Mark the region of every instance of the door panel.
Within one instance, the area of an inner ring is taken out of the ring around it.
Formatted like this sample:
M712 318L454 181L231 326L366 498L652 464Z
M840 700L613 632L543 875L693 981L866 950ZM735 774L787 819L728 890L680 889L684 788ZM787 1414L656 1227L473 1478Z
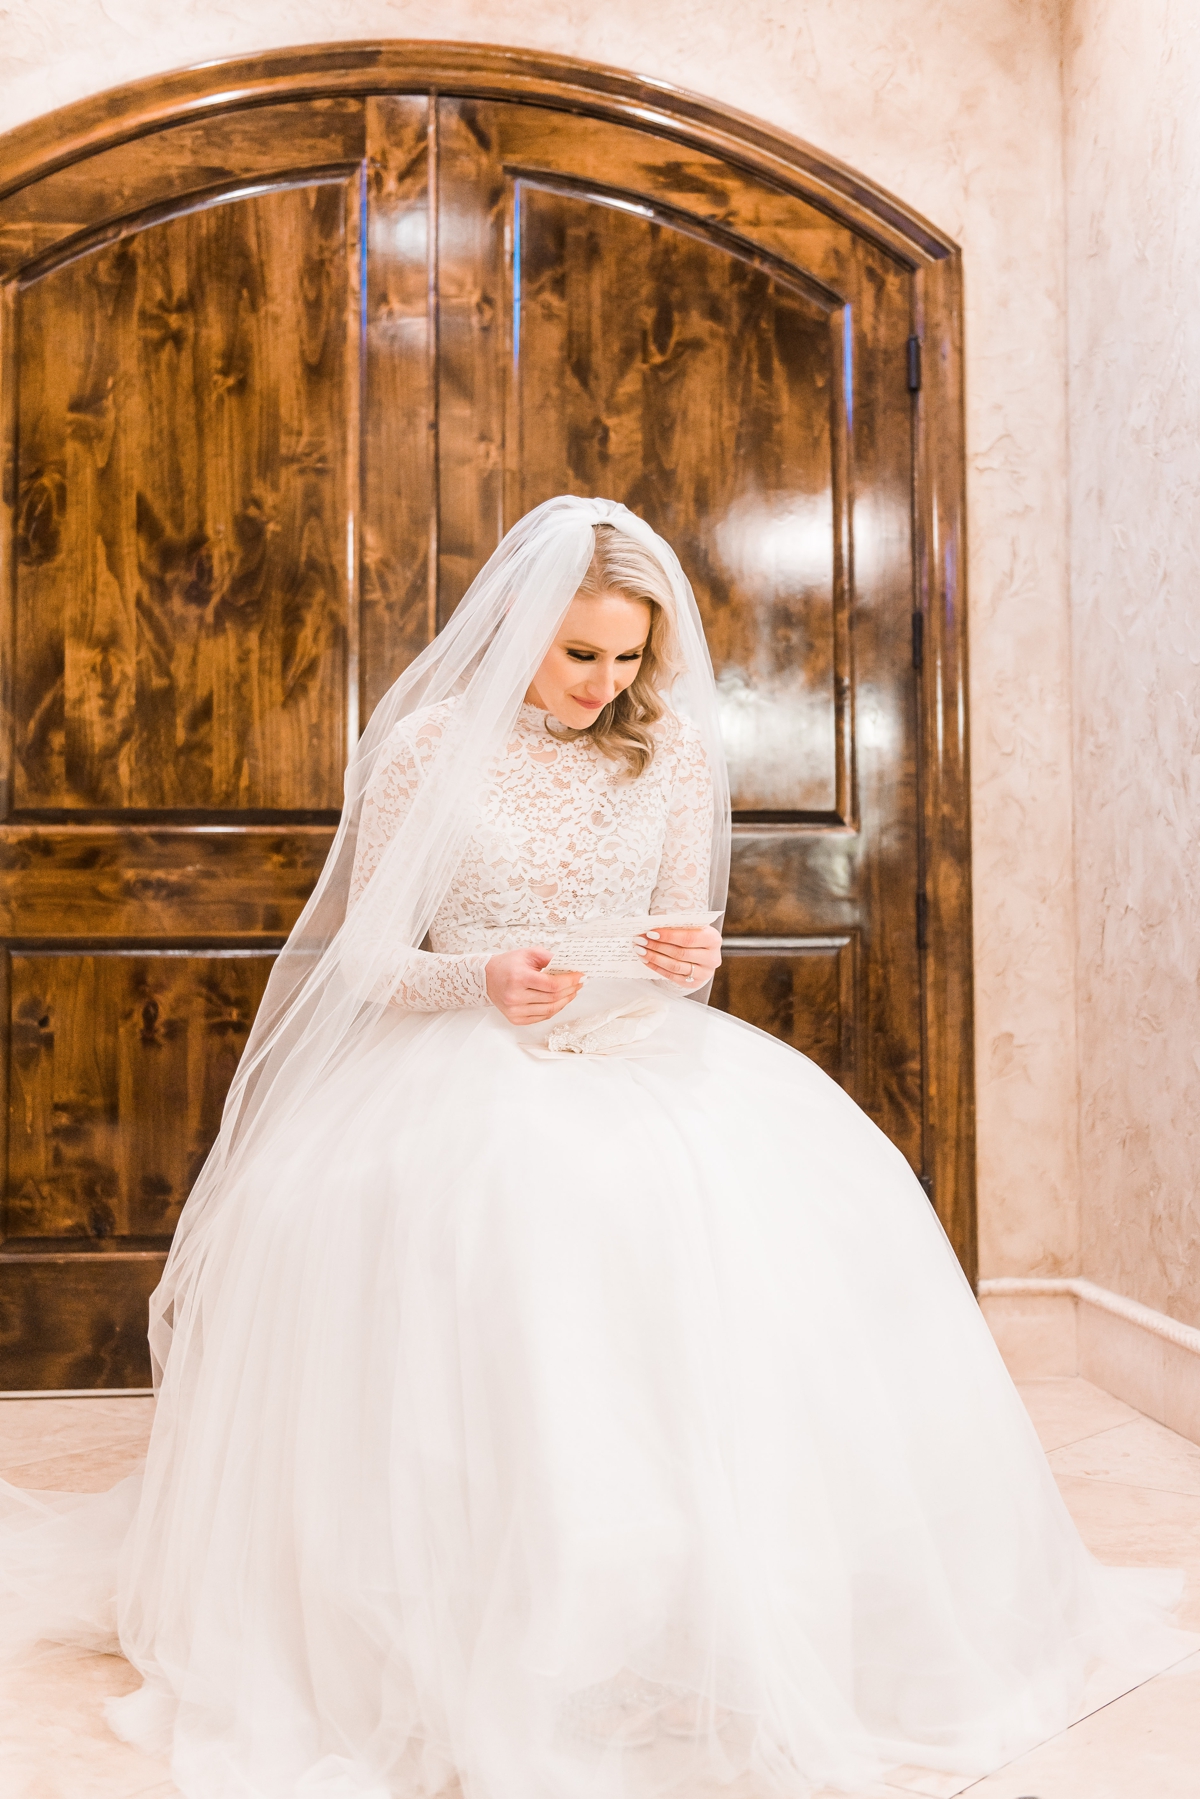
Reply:
M47 172L5 196L0 207L0 278L17 273L27 280L42 258L94 243L98 232L119 238L151 210L170 215L184 202L194 203L227 190L277 182L283 170L293 179L306 174L350 173L362 159L364 144L364 101L356 96L331 96L219 113L178 124L171 129L138 134Z
M136 1388L150 1383L147 1331L149 1299L161 1275L165 1255L160 1247L131 1246L119 1239L97 1240L85 1254L71 1247L68 1240L20 1239L6 1243L0 1271L0 1363L5 1391L105 1389Z
M712 1004L752 1022L808 1056L841 1085L853 1090L857 1077L858 1030L857 1021L856 938L849 936L801 939L726 938L723 948L724 959L713 983Z
M8 1235L13 1238L161 1239L168 1237L217 1130L224 1099L266 982L272 957L244 952L199 956L176 952L77 954L12 954L10 975L9 1166Z
M347 434L336 414L349 386L347 225L358 187L341 179L213 204L152 226L43 275L21 294L14 732L16 810L185 808L282 810L338 807L345 756Z
M735 813L800 812L842 821L850 783L837 695L848 690L845 589L833 520L845 510L841 368L844 310L833 294L818 295L676 213L665 222L600 191L548 188L522 178L512 198L520 257L519 301L514 310L514 424L521 434L512 498L519 511L562 489L564 473L579 491L620 492L647 517L672 521L674 546L703 598L707 638L716 668Z

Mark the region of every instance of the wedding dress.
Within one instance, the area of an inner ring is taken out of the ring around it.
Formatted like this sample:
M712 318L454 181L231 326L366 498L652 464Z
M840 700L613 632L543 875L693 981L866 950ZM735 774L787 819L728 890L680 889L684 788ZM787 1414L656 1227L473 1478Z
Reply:
M673 710L657 725L651 766L632 781L586 737L559 742L541 711L521 703L490 748L427 933L374 960L362 928L338 939L339 981L388 995L286 1121L226 1168L190 1288L175 1288L173 1332L145 1474L89 1506L93 1586L119 1588L121 1646L146 1683L111 1709L119 1733L172 1755L173 1778L194 1799L599 1799L799 1798L826 1784L850 1791L898 1764L983 1773L1065 1726L1095 1655L1161 1656L1164 1582L1100 1568L1081 1546L1030 1424L928 1201L900 1154L833 1081L792 1049L657 982L588 982L556 1025L654 1000L662 1015L651 1032L596 1053L546 1054L547 1026L512 1027L487 1001L484 965L498 949L547 944L579 920L707 907L712 895L714 759L696 722ZM349 889L349 921L369 919L389 862L470 702L453 694L406 712L377 742L362 795ZM30 1520L73 1571L83 1548L54 1508ZM47 1614L47 1553L23 1589Z

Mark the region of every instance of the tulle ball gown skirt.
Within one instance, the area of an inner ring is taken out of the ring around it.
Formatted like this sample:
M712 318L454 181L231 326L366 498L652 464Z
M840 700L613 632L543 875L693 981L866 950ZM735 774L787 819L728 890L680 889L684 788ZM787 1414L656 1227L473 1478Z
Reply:
M1134 1591L1115 1596L1079 1544L1028 1422L927 1200L899 1154L831 1080L800 1056L738 1021L677 999L657 1033L624 1053L538 1058L495 1010L386 1017L289 1136L263 1153L222 1207L168 1364L136 1519L121 1556L120 1639L147 1684L113 1709L119 1731L173 1754L173 1775L189 1799L628 1799L803 1795L828 1783L849 1790L895 1764L984 1771L1065 1725L1090 1655L1151 1602Z

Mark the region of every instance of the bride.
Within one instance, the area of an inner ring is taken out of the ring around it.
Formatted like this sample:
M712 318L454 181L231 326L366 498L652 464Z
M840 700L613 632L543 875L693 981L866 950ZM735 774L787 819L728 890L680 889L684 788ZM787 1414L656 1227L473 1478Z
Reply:
M100 1641L116 1589L121 1647L145 1684L110 1710L119 1734L163 1752L188 1799L690 1799L856 1790L897 1764L983 1773L1066 1726L1092 1656L1161 1652L1166 1582L1101 1569L1081 1547L1017 1396L927 1200L899 1153L831 1080L790 1048L701 1004L718 957L731 828L711 669L691 589L668 546L622 506L561 497L510 531L449 624L380 705L348 772L345 816L322 878L273 975L209 1161L186 1208L151 1314L158 1406L144 1473L98 1501L9 1494L5 1557L25 1604L9 1634Z

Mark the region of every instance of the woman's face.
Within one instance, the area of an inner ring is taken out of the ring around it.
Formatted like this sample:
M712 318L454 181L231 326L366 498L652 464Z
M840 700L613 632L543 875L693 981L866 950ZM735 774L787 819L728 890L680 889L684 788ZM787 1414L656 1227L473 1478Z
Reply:
M634 682L652 622L650 604L610 593L591 597L576 597L566 614L556 638L526 695L526 701L547 711L562 724L577 730L594 723L603 707Z

